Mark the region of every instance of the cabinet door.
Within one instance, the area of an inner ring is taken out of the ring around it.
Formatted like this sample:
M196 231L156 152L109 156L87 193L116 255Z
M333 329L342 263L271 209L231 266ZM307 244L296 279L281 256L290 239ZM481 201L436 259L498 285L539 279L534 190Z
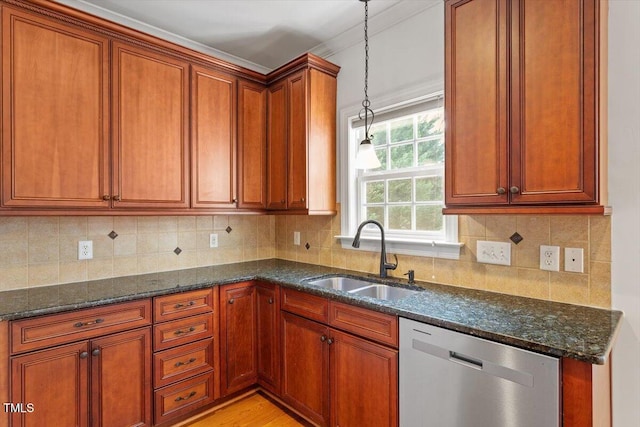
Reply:
M598 140L598 15L598 0L571 0L560 2L539 2L519 0L512 2L511 78L512 84L511 169L512 203L529 203L596 202L598 198L597 190Z
M189 110L188 97L189 78L188 63L125 44L114 42L112 63L113 101L113 163L114 173L113 194L114 206L121 207L185 208L189 206L188 167L189 162L188 145L189 126L188 119Z
M508 204L509 185L508 180L508 130L507 7L507 0L484 0L458 1L448 0L445 7L445 123L445 202L447 206L458 205Z
M263 85L240 81L238 92L238 208L266 209L267 204L267 150L266 134L267 108L267 90Z
M311 420L321 425L328 425L329 419L329 346L327 342L330 328L316 322L302 318L286 312L281 312L282 350L282 392L281 396L283 400Z
M108 207L109 184L109 97L108 40L88 31L2 6L2 21L3 124L2 129L2 204L8 207Z
M91 390L92 426L150 426L152 422L151 400L152 388L152 380L151 331L149 326L145 328L108 336L91 341Z
M282 80L273 84L268 88L267 103L267 142L268 146L267 167L267 208L277 210L286 209L287 205L287 169L288 165L287 132L288 127L287 122L288 118L287 113L287 80Z
M280 394L280 335L279 330L280 326L279 317L280 319L279 286L266 283L260 283L256 286L257 298L257 364L259 380L260 385L266 389L276 394Z
M221 297L220 316L221 314L220 333L221 365L221 394L224 396L254 384L257 380L256 337L256 290L253 282L244 282L239 284L224 286L220 289Z
M192 207L227 208L235 208L236 202L236 79L228 75L211 71L201 67L192 66L192 96L191 103L192 125L192 162Z
M11 403L32 403L33 411L29 413L27 407L23 413L12 413L12 425L17 427L66 426L89 426L88 406L89 384L88 371L88 342L81 342L15 357L11 359L12 378L11 382L12 386Z
M307 209L307 179L308 159L307 155L308 133L308 119L307 73L305 69L287 79L289 109L288 110L288 122L289 126L288 133L288 209Z
M331 397L331 426L398 426L398 352L396 351L332 329L330 334L333 341L330 347Z

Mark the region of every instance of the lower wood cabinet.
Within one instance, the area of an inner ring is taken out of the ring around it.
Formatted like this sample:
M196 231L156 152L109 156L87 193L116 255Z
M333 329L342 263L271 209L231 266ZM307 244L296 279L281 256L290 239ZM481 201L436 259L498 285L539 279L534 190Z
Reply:
M280 302L279 296L280 292L279 286L273 284L258 282L256 286L257 334L257 358L258 384L265 389L277 395L280 394Z
M16 356L11 359L12 385L12 401L33 403L34 412L29 413L14 413L12 419L13 426L126 426L151 426L151 335L150 326L139 329Z
M319 297L284 288L282 294L282 306L293 313L283 311L281 315L282 351L282 374L281 397L286 403L314 422L320 425L343 426L398 426L398 376L397 317L329 301ZM327 320L328 325L299 316L309 313L315 317L322 317L317 313L328 313ZM360 332L367 337L387 344L382 345L356 335ZM348 329L350 333L343 332L332 326ZM311 305L318 310L309 311Z

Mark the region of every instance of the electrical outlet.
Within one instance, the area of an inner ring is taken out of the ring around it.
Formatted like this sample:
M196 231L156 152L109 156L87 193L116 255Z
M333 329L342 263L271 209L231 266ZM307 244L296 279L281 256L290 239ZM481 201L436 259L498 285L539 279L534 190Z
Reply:
M92 241L79 241L78 244L78 260L88 260L93 258L93 252Z
M565 271L571 272L584 273L584 268L583 256L584 250L581 248L565 248Z
M540 269L550 271L559 271L559 258L560 246L554 246L540 245Z
M481 263L497 264L502 265L511 265L511 244L509 243L490 241L477 241L477 261Z
M300 245L300 232L298 231L294 231L294 235L293 237L294 241L293 244L296 245Z
M211 233L210 236L210 240L209 245L210 243L210 248L217 248L218 246L218 234L216 233Z

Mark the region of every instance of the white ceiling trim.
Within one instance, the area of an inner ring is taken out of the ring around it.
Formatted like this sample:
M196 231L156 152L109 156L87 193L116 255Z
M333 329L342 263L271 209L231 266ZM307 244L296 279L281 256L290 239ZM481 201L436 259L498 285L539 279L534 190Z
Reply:
M179 45L232 63L263 74L268 74L272 69L263 66L192 40L176 34L156 27L118 13L113 12L82 0L54 0L57 2L108 20L162 39L175 43Z
M369 18L369 27L368 32L370 37L386 30L420 13L437 5L444 0L428 1L417 1L403 0L386 9L382 12ZM362 23L350 29L345 31L327 42L318 45L310 50L310 52L323 58L327 58L340 52L341 51L363 42L364 32L364 9L362 10Z

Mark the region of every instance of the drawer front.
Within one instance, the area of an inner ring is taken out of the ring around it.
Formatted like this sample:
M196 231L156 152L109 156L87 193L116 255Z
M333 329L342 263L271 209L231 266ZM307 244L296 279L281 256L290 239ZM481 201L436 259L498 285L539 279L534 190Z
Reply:
M209 313L163 323L158 325L154 325L154 351L158 351L163 350L180 345L193 342L201 339L213 337L213 315Z
M155 411L155 425L173 418L187 413L214 401L214 374L210 372L155 391L154 393Z
M151 324L151 301L146 299L64 313L11 321L12 353L19 353L36 349L53 347L57 345L123 331Z
M381 313L359 307L332 301L329 308L329 324L333 327L347 331L359 336L380 342L398 349L398 321L397 316Z
M282 288L281 297L281 309L314 320L324 323L328 323L328 300L324 298L306 293L286 288Z
M204 340L167 350L154 354L154 387L159 388L178 381L213 370L214 368L213 355L213 338Z
M214 289L210 289L198 290L177 294L158 297L154 298L154 321L158 323L177 319L199 314L210 313L214 311Z

